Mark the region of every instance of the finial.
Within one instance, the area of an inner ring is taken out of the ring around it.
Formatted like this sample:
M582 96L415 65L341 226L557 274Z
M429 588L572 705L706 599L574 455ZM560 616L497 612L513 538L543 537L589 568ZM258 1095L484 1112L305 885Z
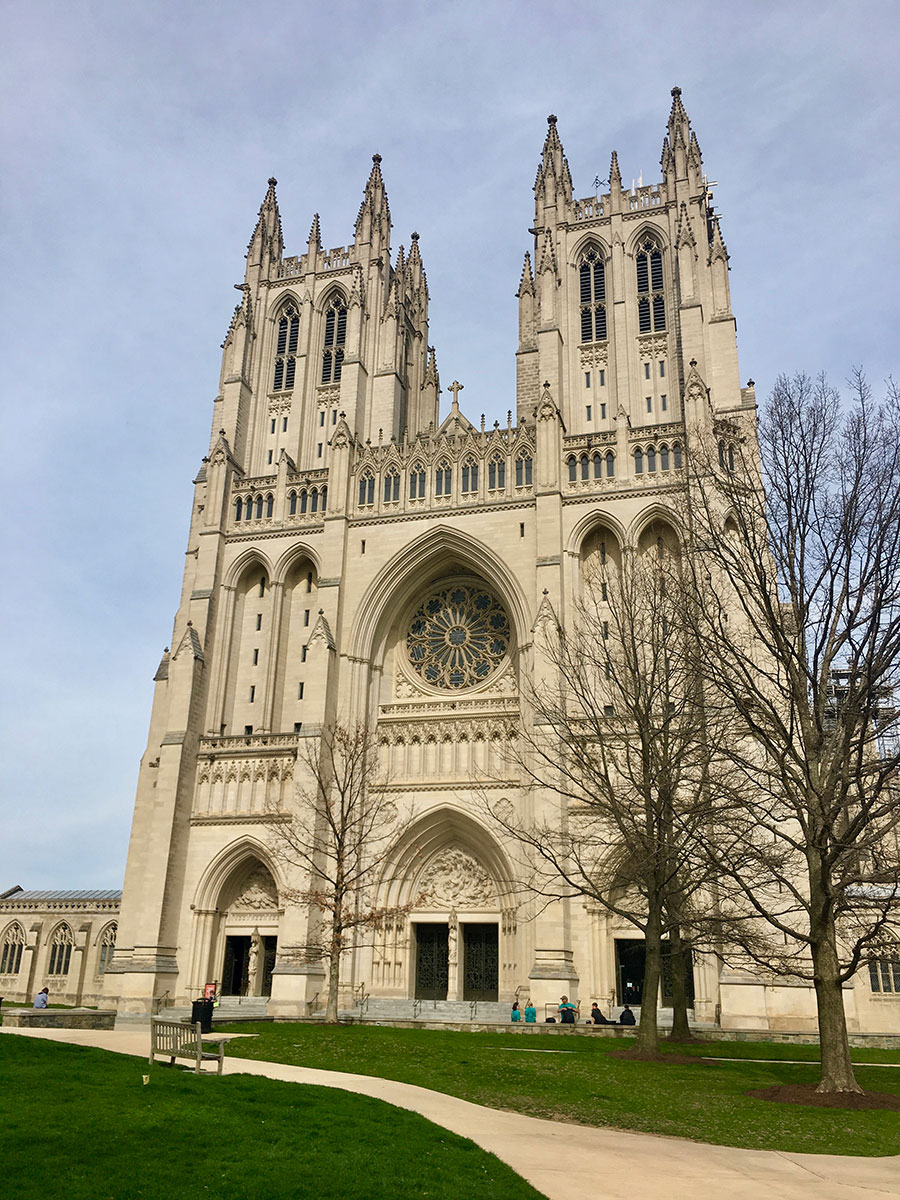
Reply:
M550 591L546 588L544 588L542 593L544 596L548 596Z
M748 388L756 386L755 385L755 380L751 378L747 380L747 386Z
M694 358L692 358L689 363L689 365L692 369L697 367L697 360Z
M557 117L554 113L547 116L548 124L553 125L557 124Z
M275 187L278 181L273 175L267 180L269 187Z
M224 428L223 428L219 430L219 435L223 437L227 436L226 435L226 432Z
M671 94L673 98L678 97L682 94L682 89L676 85L671 90Z
M419 240L419 233L414 231L411 235L411 241L416 242Z
M545 380L543 385L544 389L549 390L550 386L549 381Z
M372 159L373 163L380 164L382 160L382 156L379 153L373 154Z

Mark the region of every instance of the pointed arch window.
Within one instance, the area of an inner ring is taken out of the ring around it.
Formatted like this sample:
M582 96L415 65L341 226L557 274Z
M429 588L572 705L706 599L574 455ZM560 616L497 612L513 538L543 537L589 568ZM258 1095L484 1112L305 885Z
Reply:
M238 523L242 520L243 505L242 497L238 497L235 503L235 522Z
M56 929L51 940L48 974L52 976L64 976L68 974L74 942L74 938L71 929L66 923Z
M593 471L593 477L596 479L600 479L602 475L602 457L599 452L595 452L592 457Z
M900 942L889 936L875 947L868 964L871 992L876 993L891 993L900 994Z
M580 476L581 480L585 481L589 479L589 473L590 461L587 454L582 454L580 458Z
M289 495L289 515L293 516L296 515L297 509L297 495L296 491L292 490Z
M424 499L425 495L425 471L421 464L416 464L411 469L409 475L409 497L411 500Z
M319 501L319 490L315 487L311 489L310 498L310 509L311 513L315 513L318 511Z
M97 968L97 974L101 976L105 974L112 960L116 944L117 924L112 922L104 931L100 941Z
M608 451L606 455L606 472L607 478L615 478L615 455L612 451Z
M488 469L488 486L490 490L500 490L505 489L505 476L506 460L500 457L495 457L489 462Z
M303 489L300 494L300 514L303 515L307 513L308 505L308 493L306 489Z
M264 501L261 494L257 496L256 501L255 513L256 519L262 519L263 511L263 505Z
M533 460L529 455L517 458L515 467L516 475L516 486L518 487L531 485L533 481Z
M266 518L272 518L274 509L274 498L270 493L266 498L265 512Z
M647 469L648 473L655 473L657 464L656 460L657 458L655 446L648 447L646 456L647 462Z
M435 479L435 495L439 497L450 495L452 486L452 468L450 464L447 460L441 460L436 470Z
M464 461L461 473L461 486L462 492L467 494L478 491L478 479L479 473L478 464L474 459L470 458Z
M25 933L23 928L18 922L14 922L5 930L2 946L0 950L0 975L15 975L19 973L22 955L25 944Z
M337 295L330 303L325 312L325 326L321 381L323 384L338 383L341 378L342 367L346 337L347 309L342 299Z
M634 450L634 469L636 475L641 475L643 472L643 462L644 462L642 449L640 447Z
M580 268L581 342L586 343L604 341L607 337L605 282L605 268L603 260L599 252L595 247L590 247L583 255Z
M278 322L273 385L273 391L290 390L294 386L299 330L299 315L294 305L288 305L282 312Z
M390 503L399 501L400 495L400 476L398 472L392 469L387 472L384 477L384 503Z
M670 470L670 454L668 445L664 444L660 446L659 454L660 456L660 470L665 472Z
M648 238L639 248L636 258L636 266L638 301L639 332L644 333L664 331L666 327L665 302L663 288L663 275L661 251L655 242Z
M569 482L575 482L577 478L577 458L573 455L568 458L568 476Z
M673 463L674 469L679 470L682 468L682 448L680 443L675 443L673 446Z
M367 507L374 504L375 490L375 479L371 472L366 471L360 478L359 483L359 492L358 499L360 507Z

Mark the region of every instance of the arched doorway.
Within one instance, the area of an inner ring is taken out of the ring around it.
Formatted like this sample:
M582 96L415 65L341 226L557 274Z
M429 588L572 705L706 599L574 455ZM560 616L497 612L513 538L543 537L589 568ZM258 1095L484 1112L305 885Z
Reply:
M271 872L257 859L251 859L238 870L226 886L219 907L221 918L220 994L227 996L267 996L271 994L271 980L276 958L279 915L278 891Z

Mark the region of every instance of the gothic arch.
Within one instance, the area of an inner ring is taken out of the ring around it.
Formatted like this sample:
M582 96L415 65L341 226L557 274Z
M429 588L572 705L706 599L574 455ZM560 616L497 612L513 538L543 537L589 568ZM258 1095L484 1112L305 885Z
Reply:
M611 246L595 231L587 231L574 244L571 250L571 259L569 266L575 270L579 270L581 257L591 248L595 248L601 256L605 264L609 264L611 257Z
M399 907L416 903L418 888L429 869L447 852L460 851L459 859L472 859L489 880L493 894L490 902L480 906L500 909L508 907L515 893L514 876L508 857L490 829L459 808L447 805L442 805L423 814L414 822L391 853L382 873L379 904L389 907ZM460 880L461 888L466 881Z
M439 577L440 572L457 572L462 568L475 571L497 590L499 596L507 606L515 632L516 649L521 650L530 643L530 628L532 621L527 603L517 580L506 564L485 544L469 535L445 525L439 525L413 541L384 566L372 582L360 603L350 638L349 655L366 660L379 656L390 625L399 610L411 603L416 591Z
M265 574L267 582L272 581L275 577L271 562L263 552L255 547L245 550L232 562L226 571L223 580L223 586L235 588L249 567L256 563Z
M256 860L271 874L278 892L280 904L284 883L268 849L261 841L249 835L244 835L219 852L207 866L195 890L193 907L198 910L210 911L218 908L226 887L235 879L241 869L250 865L251 861Z
M583 549L585 540L599 528L608 529L617 540L620 548L624 549L627 543L627 536L626 529L619 519L607 511L593 510L582 516L573 527L569 534L566 550L568 554L579 557Z
M280 294L277 301L272 307L268 315L268 320L273 323L278 321L286 307L293 304L297 311L298 315L302 315L303 302L301 297L296 294L292 289L287 289Z
M312 565L318 579L321 571L321 566L318 553L304 541L292 542L289 549L284 552L276 562L272 570L271 577L273 583L284 583L288 577L293 567L300 561L309 561Z
M670 249L668 231L648 220L640 221L638 228L631 233L626 242L625 249L627 255L633 258L636 254L642 242L649 238L654 241L659 251L665 256Z
M342 304L349 309L350 304L348 295L345 289L337 282L330 282L315 302L315 310L320 319L324 314L326 309L335 299L339 299Z
M641 538L654 523L660 523L671 527L680 544L684 544L684 530L680 520L674 511L662 504L654 503L641 510L631 523L628 530L628 544L633 548L638 547Z

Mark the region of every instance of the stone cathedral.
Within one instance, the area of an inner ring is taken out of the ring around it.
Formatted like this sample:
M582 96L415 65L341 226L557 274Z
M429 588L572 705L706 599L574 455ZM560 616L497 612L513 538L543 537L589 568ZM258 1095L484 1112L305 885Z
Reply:
M105 973L106 996L135 1019L162 996L182 1006L214 982L223 996L262 997L271 1016L302 1015L321 1004L326 968L298 952L310 939L311 912L290 898L297 885L271 850L270 825L293 804L305 747L331 722L373 724L395 792L414 816L392 856L399 869L375 901L405 912L343 957L342 984L398 1009L417 1000L508 1004L516 997L554 1006L562 993L605 1009L640 1000L643 953L637 932L593 904L572 900L537 909L517 882L516 855L485 819L475 793L486 787L537 812L558 811L558 798L526 791L516 778L499 779L507 740L527 716L521 698L542 669L536 631L549 612L569 620L591 554L677 536L674 499L693 421L709 428L755 411L754 387L740 385L727 252L688 115L675 87L663 143L660 182L628 190L612 153L607 193L578 200L554 115L550 117L534 183L534 225L519 284L516 404L504 425L466 417L455 381L447 416L439 419L440 381L429 329L429 294L418 233L396 250L380 156L375 154L349 245L326 250L316 215L301 254L286 255L274 179L270 179L246 256L246 271L225 341L208 451L196 476L183 586L171 643L156 673L148 746L142 761L113 963ZM815 1027L815 1008L807 988L777 989L698 957L692 974L695 1019L745 1027Z

